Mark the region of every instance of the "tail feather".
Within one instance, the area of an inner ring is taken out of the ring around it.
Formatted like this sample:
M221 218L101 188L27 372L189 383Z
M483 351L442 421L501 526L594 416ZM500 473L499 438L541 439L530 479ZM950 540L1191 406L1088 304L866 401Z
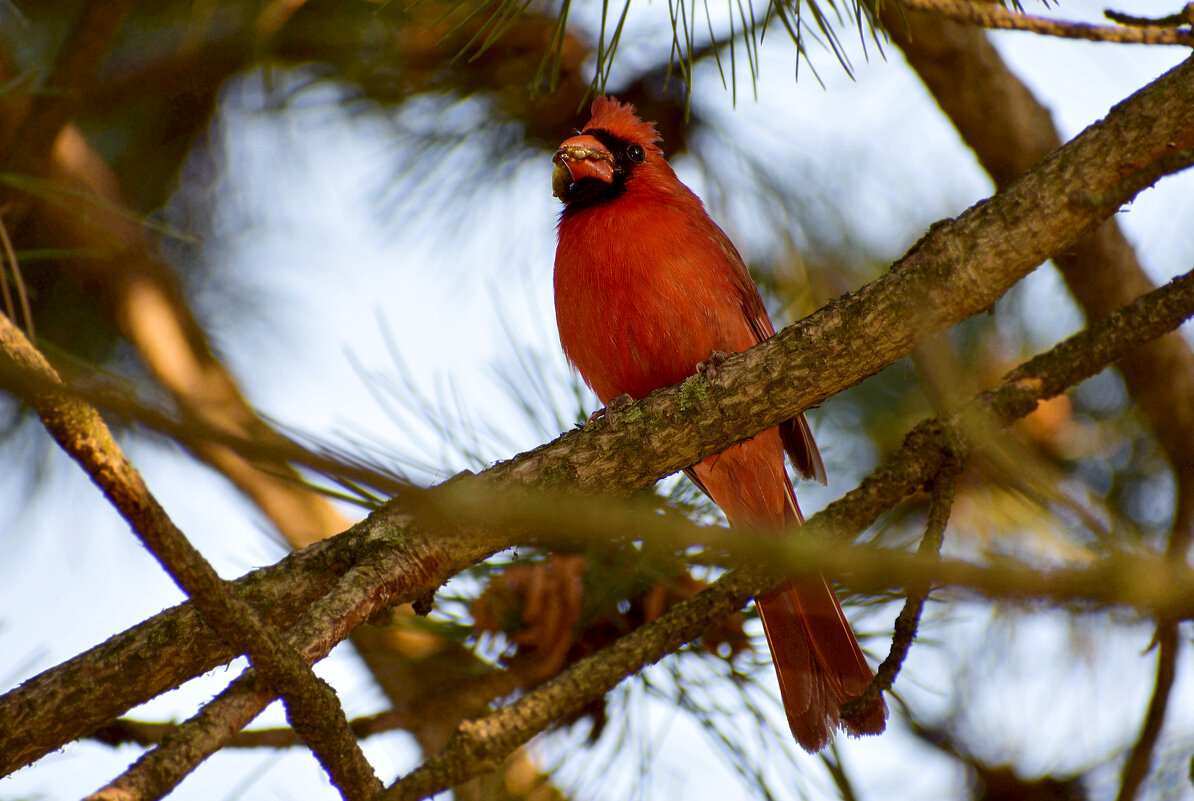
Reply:
M835 593L823 577L806 581L788 581L756 600L779 682L781 696L790 727L801 747L812 754L827 746L839 726L852 736L881 733L885 727L887 709L881 698L861 719L842 721L839 707L862 694L873 675L845 618Z
M818 576L796 581L790 580L756 600L778 677L782 699L793 735L804 749L813 753L827 746L839 726L852 736L881 733L886 726L887 708L881 699L859 719L841 721L840 706L862 694L874 677L828 580ZM791 483L783 464L783 444L779 429L771 429L691 468L688 475L723 509L732 526L744 532L763 534L781 533L803 523Z

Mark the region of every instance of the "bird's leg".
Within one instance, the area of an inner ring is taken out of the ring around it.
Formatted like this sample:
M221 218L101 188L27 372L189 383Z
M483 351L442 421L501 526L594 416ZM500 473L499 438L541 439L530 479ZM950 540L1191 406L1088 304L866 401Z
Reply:
M712 382L716 380L719 367L730 356L725 351L715 350L710 352L706 360L699 362L694 366L697 373L705 377L708 381Z
M618 410L622 407L632 402L633 398L626 392L611 399L604 408L598 410L592 413L587 421L590 423L602 419L606 419L611 423L615 422Z

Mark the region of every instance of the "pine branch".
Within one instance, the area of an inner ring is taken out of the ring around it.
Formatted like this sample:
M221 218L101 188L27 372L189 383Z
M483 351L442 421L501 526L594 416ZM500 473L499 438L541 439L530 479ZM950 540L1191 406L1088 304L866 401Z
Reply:
M842 706L841 714L843 721L860 717L878 701L882 693L891 688L916 636L923 607L931 588L928 583L908 587L907 599L895 622L893 638L889 655L881 664L867 689L857 698ZM944 540L944 534L955 497L957 478L963 466L959 459L948 453L941 469L930 483L931 502L925 532L918 550L918 555L928 558L938 557Z
M1114 27L1067 21L1053 20L1010 11L998 5L970 0L895 0L896 4L907 9L929 12L954 21L994 29L1018 30L1057 37L1108 43L1194 46L1194 33L1175 27L1162 27L1155 25L1128 27Z
M20 370L38 377L36 385L7 381L7 387L28 402L38 413L50 434L95 482L174 581L192 600L209 623L266 674L269 682L286 700L289 719L316 753L336 785L351 799L365 799L380 785L352 736L335 693L275 634L217 573L177 528L124 455L97 412L65 391L56 373L22 333L6 317L0 316L0 368L10 375Z
M1155 640L1157 646L1157 666L1153 692L1139 737L1130 752L1123 768L1120 787L1115 801L1133 801L1149 772L1155 747L1160 735L1175 678L1179 646L1177 622L1167 621L1159 625Z

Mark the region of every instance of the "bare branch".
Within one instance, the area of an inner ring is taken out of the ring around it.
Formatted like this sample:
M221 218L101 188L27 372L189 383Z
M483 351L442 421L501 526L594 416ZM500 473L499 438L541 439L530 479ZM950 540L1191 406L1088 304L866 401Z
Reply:
M103 744L113 746L128 744L151 746L161 743L166 736L177 729L177 724L120 718L92 732L87 738ZM223 747L245 749L270 748L274 749L295 747L303 745L303 741L291 727L243 730L229 738ZM355 738L362 739L373 735L411 727L413 723L407 716L396 709L349 720Z
M1153 693L1136 742L1130 752L1123 768L1117 801L1131 801L1136 797L1148 774L1167 710L1176 673L1176 665L1180 648L1178 618L1166 618L1158 621L1153 643L1158 646L1157 669ZM1194 486L1179 483L1177 506L1165 556L1174 564L1185 565L1194 521ZM1178 478L1189 477L1190 473L1180 473Z
M1138 27L1169 27L1194 26L1194 3L1187 3L1179 12L1158 18L1140 17L1109 9L1104 10L1104 16L1109 19L1122 25Z
M158 798L170 790L207 757L227 744L229 738L255 718L277 696L270 686L261 680L257 670L249 668L194 716L164 737L158 746L145 754L124 773L91 797L98 799L119 799L123 801ZM287 633L286 642L309 664L321 659L372 615L387 606L397 589L408 585L398 578L401 568L418 570L418 562L412 560L412 555L399 541L384 549L366 537L367 546L361 554L360 562L345 574L329 594L315 603ZM378 523L372 533L398 534L385 523Z
M930 592L930 584L921 584L908 587L907 599L894 624L894 636L889 654L880 666L867 689L857 698L842 706L841 713L843 720L859 717L878 701L882 693L891 688L916 635L924 604ZM931 500L925 534L918 549L918 555L927 558L938 558L954 500L957 478L962 466L958 458L948 458L930 485Z
M334 781L349 798L365 798L380 785L348 729L346 718L333 691L257 617L251 606L240 599L177 528L124 455L97 412L62 389L60 381L46 360L8 319L0 315L0 355L7 364L38 373L42 381L38 389L8 382L8 386L32 405L55 440L86 471L179 586L193 599L199 609L216 630L243 649L287 700L288 716L319 756Z
M1120 28L1075 22L1054 20L1009 11L998 5L967 0L895 0L895 5L915 10L933 13L958 22L996 29L1019 30L1058 37L1109 43L1194 46L1194 33L1173 27L1159 27L1154 25Z
M1151 767L1152 755L1161 732L1175 677L1179 647L1177 622L1168 621L1160 625L1156 635L1158 646L1156 675L1153 692L1139 737L1126 760L1116 801L1131 801L1135 798Z

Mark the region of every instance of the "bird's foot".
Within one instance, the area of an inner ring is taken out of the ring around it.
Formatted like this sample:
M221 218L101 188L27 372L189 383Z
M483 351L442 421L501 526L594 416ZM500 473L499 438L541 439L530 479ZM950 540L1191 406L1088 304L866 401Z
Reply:
M590 423L603 419L611 423L615 422L619 410L633 401L633 398L626 392L611 399L604 408L598 410L592 413L587 421Z
M696 372L705 377L708 381L712 382L716 380L718 375L718 371L722 363L730 357L725 351L715 350L710 352L706 360L697 363L695 367Z

